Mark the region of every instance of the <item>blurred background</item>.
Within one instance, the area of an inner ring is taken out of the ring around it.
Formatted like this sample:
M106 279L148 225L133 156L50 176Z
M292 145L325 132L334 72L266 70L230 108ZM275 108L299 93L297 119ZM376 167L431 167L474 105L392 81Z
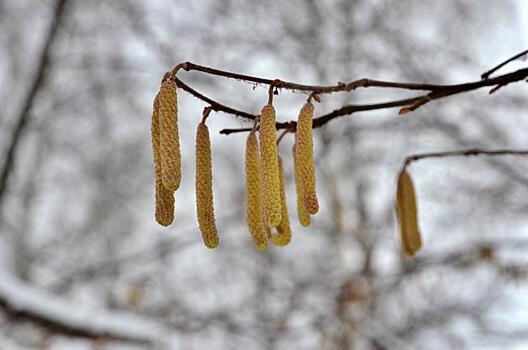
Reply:
M522 0L415 1L409 0L262 1L258 0L192 1L148 1L0 0L0 349L528 349L527 251L528 247L528 160L512 157L482 157L424 160L409 167L417 190L423 248L412 261L402 256L393 206L397 173L404 158L414 153L469 148L526 148L528 89L525 83L511 84L492 96L486 89L429 103L411 114L399 118L396 110L366 112L339 118L314 132L315 158L321 209L307 229L297 223L291 156L292 136L287 134L280 147L285 163L293 239L288 247L254 250L245 224L243 159L246 134L218 135L223 127L249 127L248 121L216 112L208 119L212 139L216 213L221 243L215 251L204 247L195 217L194 186L194 137L204 103L181 91L179 99L183 170L182 187L176 194L175 222L165 229L154 221L154 183L150 133L151 107L162 75L182 60L256 76L323 85L363 78L448 84L476 80L485 71L528 46L528 5ZM180 78L212 98L256 114L267 100L267 88L194 72L181 72ZM388 90L366 89L323 97L316 109L317 116L350 103L379 102L410 95ZM283 91L274 99L280 121L294 120L307 95ZM527 62L516 62L504 70L514 70Z

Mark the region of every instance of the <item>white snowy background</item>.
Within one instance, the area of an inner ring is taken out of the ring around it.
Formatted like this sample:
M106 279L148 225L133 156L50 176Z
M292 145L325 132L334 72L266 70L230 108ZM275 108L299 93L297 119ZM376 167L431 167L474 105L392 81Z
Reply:
M525 83L510 84L491 96L486 89L433 102L402 118L395 110L367 112L337 119L314 132L316 164L321 209L310 228L301 228L296 219L291 163L292 135L287 135L280 148L285 161L293 240L289 246L258 252L252 246L245 224L243 162L245 134L219 135L221 128L250 126L245 120L214 112L208 121L212 139L216 214L221 243L215 251L204 247L194 215L194 134L204 104L181 91L179 98L183 172L182 187L176 194L175 222L167 229L159 227L153 219L153 177L149 127L152 101L163 73L183 61L270 78L322 85L364 78L449 84L477 80L485 70L528 47L528 1L519 0L424 1L410 0L275 1L81 1L67 0L44 67L38 65L56 1L0 1L0 10L0 167L4 161L26 98L39 70L43 69L43 81L33 99L0 210L0 349L335 349L524 349L528 347L527 253L528 249L528 160L517 157L423 160L410 167L417 191L423 247L413 262L402 258L393 208L396 175L404 157L413 153L468 148L526 148L528 89ZM219 101L256 114L266 101L267 88L183 71L180 78ZM320 115L346 104L370 103L408 96L404 92L370 89L323 97L315 112ZM293 120L307 96L283 91L274 99L279 121ZM526 67L527 61L517 61L498 73Z

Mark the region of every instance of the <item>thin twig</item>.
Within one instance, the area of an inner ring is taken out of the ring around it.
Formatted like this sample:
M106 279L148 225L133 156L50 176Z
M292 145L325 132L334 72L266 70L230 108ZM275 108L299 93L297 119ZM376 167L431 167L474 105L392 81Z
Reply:
M209 116L211 111L212 111L212 107L210 106L206 106L208 107L204 107L204 109L202 113L202 119L201 123L204 124Z
M290 132L290 130L286 129L280 134L280 135L277 139L277 144L280 144L280 142L284 137L286 134Z
M401 107L399 114L409 113L431 101L456 94L472 91L484 87L493 86L491 93L513 82L517 82L528 78L528 68L522 69L493 78L465 83L445 85L441 84L409 83L392 82L367 79L361 79L346 84L340 82L336 85L328 86L307 85L284 81L267 79L225 71L199 65L189 62L185 62L177 65L170 74L179 87L205 102L209 104L214 111L219 111L252 120L257 119L257 115L224 105L200 93L175 76L180 70L202 72L208 74L241 80L261 84L269 85L269 100L271 101L277 88L283 89L310 92L310 96L318 96L319 94L350 91L360 87L366 88L371 87L429 91L428 93L410 98L379 103L352 105L347 105L326 114L313 119L313 127L318 128L338 117L362 111ZM296 126L296 121L276 123L276 129L288 129L295 132ZM251 128L222 129L219 133L227 135L234 133L251 131ZM510 61L521 55L517 54Z
M252 114L232 108L224 105L214 100L209 98L195 90L176 77L174 77L174 81L175 81L178 87L188 92L192 95L203 101L208 103L214 111L219 111L230 114L243 117L247 119L254 120L258 116L253 114Z
M197 71L212 75L221 76L238 80L260 84L269 85L273 85L278 88L300 91L311 92L321 94L350 91L360 87L365 87L399 88L402 89L432 91L438 88L450 87L447 85L439 85L419 83L406 83L382 81L370 79L361 79L347 83L338 82L336 85L325 86L311 85L307 85L293 82L289 82L275 79L268 79L221 70L195 64L191 62L185 62L179 64L173 69L172 74L174 78L180 69L187 71Z
M488 79L490 75L501 68L509 63L522 57L528 54L528 50L525 50L515 55L501 63L481 75L482 80L483 79Z
M172 74L178 73L176 68L188 71L199 71L207 74L226 77L244 81L267 85L272 85L281 89L311 92L321 94L350 91L360 87L366 88L369 87L390 88L412 90L432 91L437 92L446 91L467 91L486 86L496 85L503 82L503 78L510 79L509 75L518 73L519 71L511 73L491 79L484 79L472 82L459 84L450 84L446 85L442 84L413 83L391 82L364 78L347 83L340 82L336 85L325 86L311 85L307 85L275 79L268 79L226 71L216 69L199 65L189 62L178 64ZM524 71L527 69L522 69L520 71Z
M513 150L509 149L489 150L474 148L476 149L458 150L454 151L436 152L417 154L409 156L405 159L404 168L413 162L424 159L437 158L453 157L466 156L480 156L478 155L497 156L511 155L518 156L528 156L528 150Z
M269 87L268 94L268 105L272 105L273 104L273 100L275 85L271 84Z
M251 129L250 127L250 132L251 130L254 134L258 128L258 125L260 120L260 116L259 116L253 120L253 125Z

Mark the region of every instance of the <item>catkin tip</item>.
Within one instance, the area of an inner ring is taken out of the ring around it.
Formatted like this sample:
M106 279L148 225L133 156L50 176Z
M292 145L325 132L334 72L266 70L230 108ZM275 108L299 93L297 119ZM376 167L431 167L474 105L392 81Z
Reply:
M207 239L204 239L204 243L207 248L212 249L216 248L219 245L219 241L218 236L214 236Z
M156 176L156 189L155 198L156 202L155 209L155 216L156 220L160 225L165 226L169 226L173 222L174 216L174 197L172 192L165 189L163 185L159 176Z
M255 243L255 248L258 250L263 251L267 249L268 245L267 241L265 242L263 242Z
M291 239L291 229L290 225L286 199L285 186L284 170L282 158L279 155L279 165L280 187L281 211L281 220L277 228L277 234L273 234L271 237L271 240L274 245L280 246L284 246L290 243Z

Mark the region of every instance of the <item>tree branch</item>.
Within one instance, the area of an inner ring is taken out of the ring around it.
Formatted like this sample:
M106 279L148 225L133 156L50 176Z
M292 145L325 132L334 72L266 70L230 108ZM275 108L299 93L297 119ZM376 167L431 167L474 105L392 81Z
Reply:
M428 91L428 93L405 99L369 104L346 105L327 114L314 118L313 123L313 128L319 128L335 118L358 112L400 107L399 115L411 112L429 102L441 98L471 91L485 87L494 87L489 91L492 93L513 82L517 82L528 78L528 68L521 69L516 71L488 79L489 75L509 62L522 56L528 52L528 50L515 56L484 74L481 80L466 83L446 85L442 84L408 83L384 81L369 79L361 79L347 83L340 82L335 85L327 86L307 85L275 79L268 79L210 68L189 62L180 63L167 75L169 79L174 79L178 86L194 96L210 105L211 109L251 120L255 119L257 115L227 106L204 95L197 91L176 76L180 70L201 72L206 74L225 77L248 82L267 85L271 88L305 92L312 94L327 94L341 92L348 92L360 88L372 87L424 91ZM290 131L296 131L296 121L276 123L276 129L286 129ZM226 135L234 133L251 131L247 128L224 129L219 132Z

